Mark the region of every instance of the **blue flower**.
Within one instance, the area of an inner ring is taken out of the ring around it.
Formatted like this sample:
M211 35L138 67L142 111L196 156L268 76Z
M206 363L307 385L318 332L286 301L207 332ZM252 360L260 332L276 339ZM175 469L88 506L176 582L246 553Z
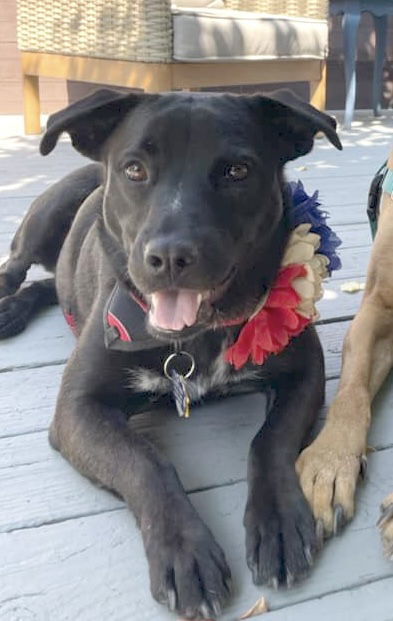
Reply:
M292 195L293 206L291 212L291 223L294 229L301 224L310 223L312 232L320 235L320 246L317 253L323 254L328 258L329 262L327 268L330 276L331 272L341 268L341 262L339 257L336 253L336 249L342 242L329 226L326 222L328 216L326 211L319 209L320 205L318 201L318 190L311 197L307 194L301 181L293 182L288 183L289 188Z

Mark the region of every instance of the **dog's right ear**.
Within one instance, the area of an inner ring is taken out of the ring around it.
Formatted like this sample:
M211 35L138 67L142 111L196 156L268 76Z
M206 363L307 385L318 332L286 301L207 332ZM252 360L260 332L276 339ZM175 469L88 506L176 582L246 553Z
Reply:
M84 155L94 160L100 160L103 145L111 133L129 111L143 101L156 99L158 95L153 95L141 93L122 93L108 89L101 89L52 115L48 118L47 129L40 143L40 151L42 155L47 155L53 150L57 143L59 136L64 132L69 133L74 148Z

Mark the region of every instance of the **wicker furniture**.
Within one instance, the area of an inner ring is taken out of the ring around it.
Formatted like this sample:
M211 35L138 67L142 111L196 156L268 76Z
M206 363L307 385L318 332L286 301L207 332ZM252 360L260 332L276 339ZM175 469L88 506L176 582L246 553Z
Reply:
M328 0L218 0L219 8L184 8L184 0L173 6L169 0L18 0L18 45L21 52L24 98L25 133L40 133L39 76L54 77L155 91L250 84L304 81L310 83L310 99L314 105L323 109L325 100L325 62L327 51L327 26ZM272 50L272 39L279 41L278 47ZM304 51L301 46L307 38L309 47ZM230 54L237 45L237 53Z

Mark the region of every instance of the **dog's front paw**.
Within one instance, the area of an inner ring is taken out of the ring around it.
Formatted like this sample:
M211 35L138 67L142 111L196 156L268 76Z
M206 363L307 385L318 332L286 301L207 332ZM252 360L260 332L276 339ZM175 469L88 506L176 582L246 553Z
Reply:
M377 524L380 530L384 551L385 555L391 560L393 560L393 493L385 498L381 505L381 515L379 519Z
M300 454L296 466L301 486L305 496L313 512L317 525L317 529L326 536L335 535L341 531L346 522L352 519L354 512L354 503L357 481L360 474L363 478L366 472L367 460L360 443L354 444L348 440L351 436L342 429L335 430L326 427L311 445Z
M292 484L284 491L278 486L269 493L255 482L249 494L244 520L246 531L246 547L247 563L252 573L254 583L258 585L265 583L275 588L282 584L289 587L308 573L318 548L314 520L309 507L298 485L295 473L293 473Z
M0 299L0 339L8 338L17 335L25 329L28 321L30 310L30 305L21 300L16 295L11 295Z
M172 526L160 535L148 536L145 540L145 547L149 563L150 578L152 595L159 602L168 606L171 611L175 611L183 617L193 619L214 619L219 616L230 595L231 574L223 552L214 539L211 533L199 519L194 519L179 531L174 531Z

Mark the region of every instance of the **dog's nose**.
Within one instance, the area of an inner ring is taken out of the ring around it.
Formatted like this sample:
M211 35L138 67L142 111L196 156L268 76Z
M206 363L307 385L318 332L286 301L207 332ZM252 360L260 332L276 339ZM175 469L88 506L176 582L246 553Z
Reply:
M158 275L162 275L169 273L173 276L185 272L190 266L194 265L197 259L197 251L194 245L189 242L180 242L170 241L164 238L160 238L147 243L144 253L144 260L146 268L153 274Z

